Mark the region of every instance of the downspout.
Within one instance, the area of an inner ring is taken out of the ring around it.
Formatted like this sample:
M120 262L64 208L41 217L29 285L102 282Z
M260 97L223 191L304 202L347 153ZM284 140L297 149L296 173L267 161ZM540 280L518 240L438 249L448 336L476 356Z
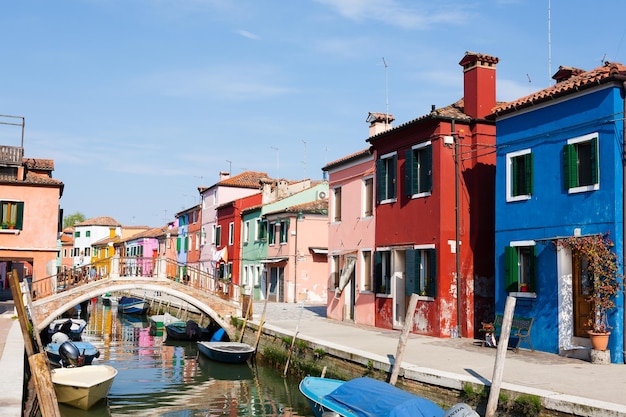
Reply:
M451 119L451 133L454 139L454 153L455 175L455 260L457 304L457 337L462 338L461 311L460 270L460 220L459 197L459 137L455 133L455 120Z

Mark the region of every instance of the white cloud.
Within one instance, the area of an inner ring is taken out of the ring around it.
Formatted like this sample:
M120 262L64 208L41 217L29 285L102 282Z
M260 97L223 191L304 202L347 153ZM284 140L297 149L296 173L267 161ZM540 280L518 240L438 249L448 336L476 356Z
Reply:
M245 30L238 30L234 32L243 37L254 40L259 40L260 38L260 36Z

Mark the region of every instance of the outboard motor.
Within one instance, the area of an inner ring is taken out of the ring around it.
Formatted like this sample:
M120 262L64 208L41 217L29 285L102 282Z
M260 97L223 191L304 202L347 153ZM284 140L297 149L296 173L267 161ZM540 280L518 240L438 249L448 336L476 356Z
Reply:
M70 341L67 341L62 343L59 347L59 354L61 358L61 364L63 367L72 366L81 366L83 361L79 350L75 344Z
M479 417L479 414L475 411L468 405L464 403L458 403L448 410L444 415L444 417Z

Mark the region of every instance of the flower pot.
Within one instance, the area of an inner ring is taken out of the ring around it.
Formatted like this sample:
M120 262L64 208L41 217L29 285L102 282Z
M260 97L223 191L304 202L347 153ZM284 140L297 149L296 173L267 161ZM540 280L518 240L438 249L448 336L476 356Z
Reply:
M609 338L610 332L598 333L594 332L590 330L588 332L591 343L594 350L598 350L603 351L607 349Z

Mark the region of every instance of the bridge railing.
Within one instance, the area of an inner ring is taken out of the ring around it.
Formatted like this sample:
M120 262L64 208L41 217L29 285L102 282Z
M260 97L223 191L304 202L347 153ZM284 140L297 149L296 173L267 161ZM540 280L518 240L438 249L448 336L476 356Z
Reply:
M116 255L110 258L98 260L89 264L61 271L58 274L32 281L31 296L34 301L84 285L88 283L108 278L131 277L144 277L165 278L195 288L204 292L213 294L225 299L231 299L235 301L240 301L242 292L239 286L234 284L229 280L224 280L210 273L195 267L188 266L163 257L156 258L148 257L121 257Z

